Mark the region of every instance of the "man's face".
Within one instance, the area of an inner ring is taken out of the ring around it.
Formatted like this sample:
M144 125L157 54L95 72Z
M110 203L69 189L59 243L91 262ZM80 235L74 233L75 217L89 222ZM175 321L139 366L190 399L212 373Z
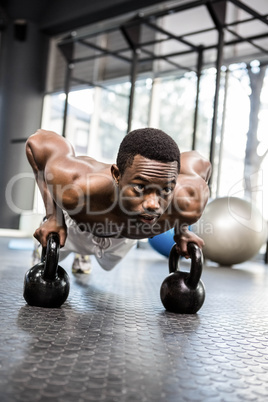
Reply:
M126 169L123 175L118 177L119 191L119 204L123 213L129 215L133 218L142 223L154 225L168 207L172 199L178 175L178 165L176 161L164 163L146 158L140 155L136 155L131 166Z

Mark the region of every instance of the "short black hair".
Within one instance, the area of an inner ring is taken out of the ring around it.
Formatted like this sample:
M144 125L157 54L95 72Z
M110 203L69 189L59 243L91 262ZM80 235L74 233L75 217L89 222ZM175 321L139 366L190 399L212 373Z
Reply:
M141 128L130 132L125 136L120 145L116 161L120 174L123 174L126 168L132 165L135 156L140 155L148 159L156 160L164 163L176 161L178 162L178 174L180 171L180 151L176 142L167 134L161 130L153 128Z

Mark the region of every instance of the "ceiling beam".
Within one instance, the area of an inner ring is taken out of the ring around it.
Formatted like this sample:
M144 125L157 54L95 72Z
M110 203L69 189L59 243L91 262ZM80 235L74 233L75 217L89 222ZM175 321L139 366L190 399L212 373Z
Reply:
M266 24L268 24L268 21L266 16L263 16L253 9L245 4L238 0L228 0L236 6L242 9L246 12L251 15L255 18Z

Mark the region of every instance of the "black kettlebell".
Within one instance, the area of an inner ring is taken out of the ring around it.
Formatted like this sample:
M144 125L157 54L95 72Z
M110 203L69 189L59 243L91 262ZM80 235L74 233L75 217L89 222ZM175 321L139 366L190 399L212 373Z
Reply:
M70 287L68 275L64 269L58 265L59 250L60 245L58 233L50 233L48 237L47 247L43 248L41 262L32 267L25 275L24 284L24 293L23 295L27 303L32 306L51 308L58 308L65 302L68 296Z
M205 290L203 282L200 279L202 272L203 257L201 249L194 243L188 243L187 249L191 259L191 265L190 272L183 272L179 271L179 255L176 248L176 243L171 249L169 257L169 268L170 274L163 282L161 286L160 293L161 300L167 311L184 314L195 314L203 305L205 297Z

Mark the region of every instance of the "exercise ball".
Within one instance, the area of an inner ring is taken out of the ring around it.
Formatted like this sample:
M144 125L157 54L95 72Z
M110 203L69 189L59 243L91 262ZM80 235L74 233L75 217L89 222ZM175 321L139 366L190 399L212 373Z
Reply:
M211 201L207 206L201 218L196 224L192 225L192 230L204 240L205 244L203 251L204 257L224 266L229 266L243 262L248 260L258 253L261 247L267 241L267 224L258 209L248 201L235 197L222 197Z
M161 254L169 258L169 254L171 249L175 242L173 238L174 236L174 228L173 228L169 230L153 237L154 238L149 238L149 243L152 247L155 250Z

